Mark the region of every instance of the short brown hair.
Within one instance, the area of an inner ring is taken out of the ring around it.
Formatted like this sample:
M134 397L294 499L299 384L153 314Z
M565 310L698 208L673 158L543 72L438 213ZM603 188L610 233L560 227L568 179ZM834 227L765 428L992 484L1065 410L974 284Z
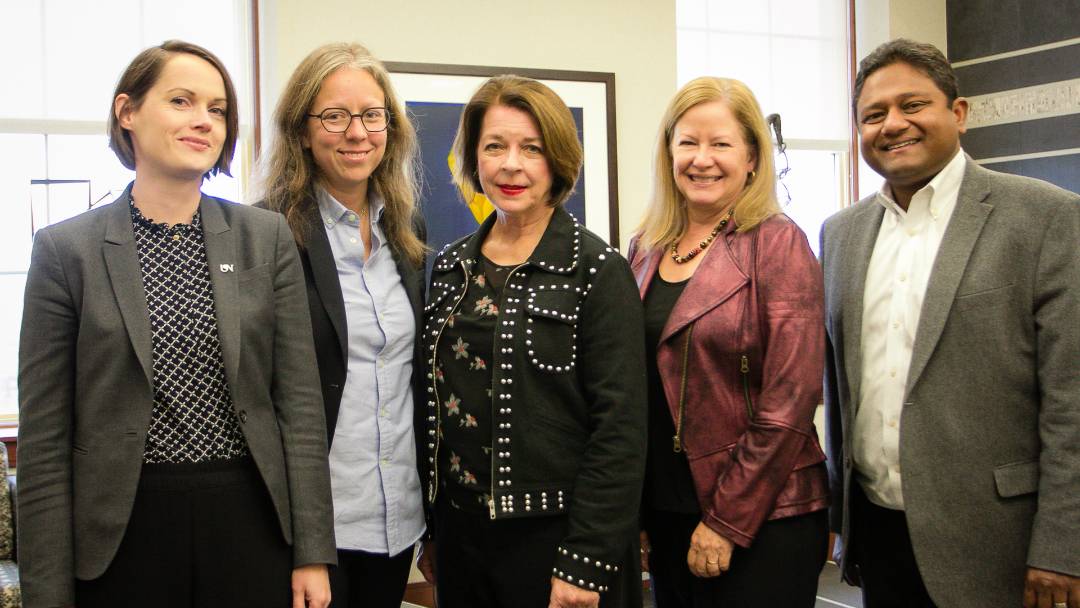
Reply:
M866 78L878 70L896 63L905 63L919 70L932 80L945 96L950 107L959 95L958 80L952 67L942 52L932 44L918 42L903 38L898 38L882 44L860 61L859 69L854 82L852 101L852 109L857 118L857 106Z
M502 75L488 79L475 93L462 112L458 130L452 148L456 161L453 173L454 180L468 202L473 194L481 192L478 170L477 148L484 116L491 107L504 106L520 110L531 116L536 121L543 143L543 154L549 165L552 175L550 206L561 206L573 192L583 164L583 150L577 134L577 128L570 110L559 96L547 86L533 79L512 75Z
M156 83L166 63L176 54L189 54L204 60L211 64L221 75L226 91L226 133L221 153L215 165L206 173L207 178L220 172L231 176L230 167L238 134L238 105L235 87L223 63L210 51L198 45L178 40L169 40L159 45L145 49L136 56L121 75L111 100L108 124L109 145L126 168L135 170L135 155L130 133L120 125L114 106L116 98L123 93L128 96L133 109L139 109L147 93Z

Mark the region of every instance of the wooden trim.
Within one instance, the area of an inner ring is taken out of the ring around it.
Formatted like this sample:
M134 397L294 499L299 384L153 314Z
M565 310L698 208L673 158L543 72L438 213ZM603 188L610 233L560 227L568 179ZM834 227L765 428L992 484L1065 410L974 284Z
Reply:
M252 59L253 112L254 116L252 145L252 159L258 159L261 146L261 116L260 37L259 0L251 0L251 23Z
M853 204L859 200L859 136L857 122L853 115L853 111L849 108L850 126L851 124L849 153L851 159L849 171L849 186L851 190L849 204ZM856 37L857 33L855 0L848 0L848 48L849 100L853 95L855 78L858 72Z
M406 588L403 600L408 603L427 608L435 608L434 587L426 581L409 583Z
M5 423L0 426L0 439L7 451L9 470L15 468L16 464L17 449L18 427L17 423Z
M557 80L577 82L595 82L604 84L606 97L607 161L609 204L609 242L614 246L619 245L619 209L615 73L604 72L579 71L533 68L520 68L500 66L486 66L387 61L383 63L389 72L396 73L488 77L506 74L513 74L538 80Z

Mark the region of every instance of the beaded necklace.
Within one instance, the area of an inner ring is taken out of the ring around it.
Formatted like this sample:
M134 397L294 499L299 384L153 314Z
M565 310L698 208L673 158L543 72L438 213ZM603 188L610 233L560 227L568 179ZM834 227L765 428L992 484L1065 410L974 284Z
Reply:
M672 243L671 248L671 258L678 264L683 264L691 260L709 246L716 237L724 228L728 223L732 216L734 210L730 210L725 216L711 232L709 236L699 243L698 246L688 252L683 256L679 255L677 250L678 240Z

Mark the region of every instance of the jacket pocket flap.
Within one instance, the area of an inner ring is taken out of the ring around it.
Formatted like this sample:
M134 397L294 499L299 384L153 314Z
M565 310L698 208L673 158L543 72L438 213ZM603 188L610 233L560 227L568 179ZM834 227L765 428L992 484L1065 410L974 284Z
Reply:
M458 287L448 282L434 281L428 291L427 301L424 308L425 313L430 312L442 303L450 295L456 293Z
M539 289L529 294L526 304L526 309L530 315L543 317L569 324L576 324L579 309L577 293L567 290L556 290Z
M994 469L994 476L998 494L1002 497L1014 497L1036 492L1038 488L1039 476L1039 461L1034 460L1012 463L999 466Z

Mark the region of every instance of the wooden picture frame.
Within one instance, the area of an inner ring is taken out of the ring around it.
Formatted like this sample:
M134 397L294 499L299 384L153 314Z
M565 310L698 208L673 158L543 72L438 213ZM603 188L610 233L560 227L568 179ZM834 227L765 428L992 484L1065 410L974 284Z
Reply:
M618 189L614 73L465 65L397 62L385 62L396 91L408 108L419 136L424 167L422 205L428 224L429 244L437 250L444 244L476 229L477 220L451 185L448 157L461 109L480 85L489 77L504 74L514 74L540 80L561 96L575 115L584 148L584 167L575 192L567 202L567 209L589 229L614 246L619 246Z

